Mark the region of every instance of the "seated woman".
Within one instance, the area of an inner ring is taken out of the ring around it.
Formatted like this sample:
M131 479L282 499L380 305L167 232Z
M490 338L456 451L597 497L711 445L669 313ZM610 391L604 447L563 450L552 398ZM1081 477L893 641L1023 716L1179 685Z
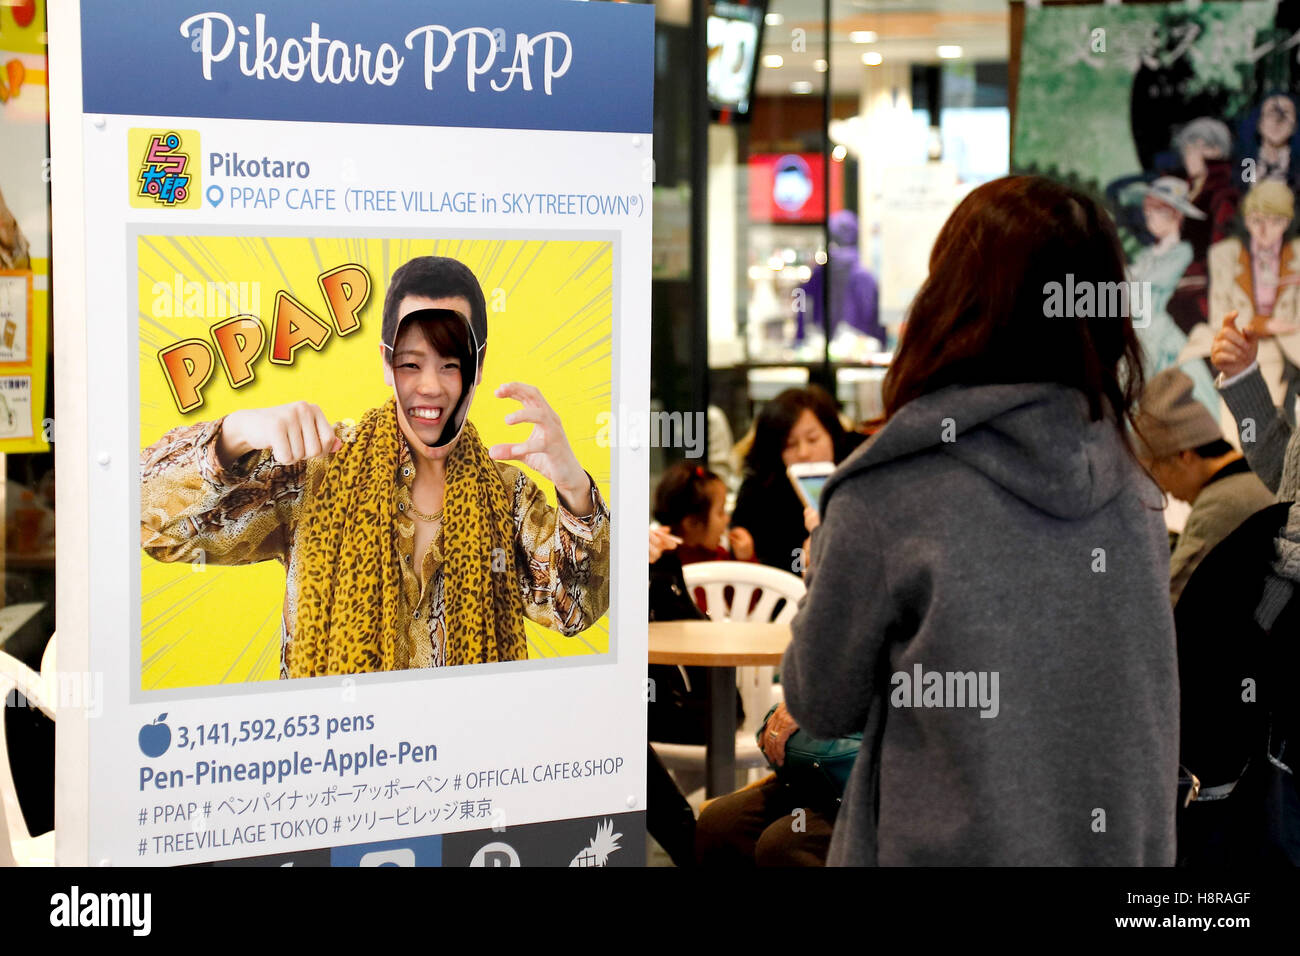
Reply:
M1049 316L1044 304L1053 287L1114 289L1126 279L1122 249L1109 215L1089 196L1041 177L1013 176L983 184L963 199L941 230L883 389L888 423L825 483L821 525L813 534L808 583L781 670L788 709L804 730L821 738L861 731L863 740L835 822L829 865L1172 865L1175 857L1175 811L1178 783L1178 671L1168 585L1169 553L1158 489L1137 461L1125 427L1142 387L1143 363L1127 307L1071 318Z
M695 828L696 863L702 867L733 868L795 866L825 866L839 803L838 795L823 788L810 786L805 778L783 774L786 744L799 727L781 702L760 730L762 751L777 772L752 785L709 802L703 808Z
M752 538L757 560L766 565L795 573L804 565L800 560L809 531L805 525L804 506L791 484L785 468L795 463L840 462L863 440L863 436L844 430L831 396L818 386L784 391L762 408L755 423L753 441L744 458L744 475L731 519L732 532L742 529Z
M558 417L535 387L511 382L495 392L523 404L504 420L535 425L527 442L484 447L467 415L482 374L487 331L484 295L471 270L453 258L419 257L395 271L384 302L381 352L384 378L394 395L351 427L334 426L319 407L307 402L233 413L222 419L173 429L141 454L143 548L159 561L184 561L201 552L207 562L234 565L276 559L287 569L282 616L280 677L302 677L528 659L524 617L566 634L580 633L608 609L610 514L595 484L575 458ZM551 507L536 484L509 460L518 460L554 483L560 506Z

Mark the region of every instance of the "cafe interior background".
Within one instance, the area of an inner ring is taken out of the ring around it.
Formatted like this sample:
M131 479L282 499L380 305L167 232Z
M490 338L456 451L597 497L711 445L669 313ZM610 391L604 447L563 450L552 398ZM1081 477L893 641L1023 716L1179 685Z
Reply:
M848 423L866 429L882 415L880 386L910 301L927 274L928 252L943 221L967 191L1010 171L1035 171L1060 178L1106 199L1133 259L1153 240L1141 223L1141 188L1178 162L1176 132L1194 120L1212 118L1231 134L1228 158L1251 157L1267 94L1285 97L1294 139L1300 3L1009 3L1004 0L657 0L656 14L651 410L708 414L707 463L735 488L741 479L731 453L765 402L787 388L816 383L833 392ZM0 648L36 668L54 627L54 410L49 227L44 2L5 0L0 7L0 319L21 338L30 311L24 352L7 330L0 344L0 457L4 466ZM4 708L12 768L30 833L53 827L53 727L34 709ZM866 270L877 301L824 294L826 263L832 272ZM666 467L693 452L681 441L652 450L651 488ZM1195 326L1195 310L1176 319L1184 336Z

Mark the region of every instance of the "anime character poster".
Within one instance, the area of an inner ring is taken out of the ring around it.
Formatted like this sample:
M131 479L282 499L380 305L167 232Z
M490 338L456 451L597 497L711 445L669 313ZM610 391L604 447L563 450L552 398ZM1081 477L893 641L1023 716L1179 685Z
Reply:
M79 235L85 293L59 319L87 341L86 433L89 509L87 634L61 628L60 638L104 681L87 733L84 769L60 751L66 805L87 817L85 844L59 851L69 858L159 866L237 860L353 865L637 863L644 853L644 552L620 532L622 515L646 513L645 449L608 440L613 409L647 407L652 10L612 5L399 3L359 15L344 2L210 8L169 0L148 23L124 23L95 3L65 24L64 76L81 73L58 116L74 117L84 192L62 235ZM154 63L165 85L117 68L124 51Z
M1295 113L1300 89L1300 9L1293 4L1248 0L1238 3L1043 6L1025 11L1012 168L1061 178L1104 199L1113 212L1130 262L1130 278L1150 290L1150 313L1136 324L1151 374L1174 365L1185 369L1196 384L1195 394L1217 415L1227 413L1214 391L1208 357L1213 334L1230 310L1261 337L1260 365L1275 400L1294 419L1300 380L1300 255L1294 196L1300 177L1300 134Z

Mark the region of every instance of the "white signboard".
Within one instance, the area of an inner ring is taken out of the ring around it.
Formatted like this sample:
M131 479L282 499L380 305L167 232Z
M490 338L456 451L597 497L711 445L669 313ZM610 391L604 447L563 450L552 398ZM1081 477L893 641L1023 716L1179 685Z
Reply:
M172 865L238 860L305 865L627 865L644 861L646 452L601 441L612 410L648 409L653 10L604 4L403 2L361 7L336 0L207 6L169 0L138 19L105 4L67 5L51 28L60 343L59 491L60 669L101 676L102 700L60 713L58 859L65 864Z

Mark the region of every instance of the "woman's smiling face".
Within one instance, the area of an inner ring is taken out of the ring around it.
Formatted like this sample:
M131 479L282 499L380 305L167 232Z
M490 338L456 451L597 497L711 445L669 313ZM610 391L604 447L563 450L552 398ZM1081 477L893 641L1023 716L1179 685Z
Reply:
M442 355L432 347L425 335L414 323L401 325L393 350L391 366L385 363L385 380L395 391L399 425L413 452L429 458L441 458L448 452L450 446L429 447L439 440L462 395L466 370L461 368L462 360L458 355ZM435 299L408 295L399 306L399 320L413 312L428 309L450 309L467 317L470 313L469 301L460 296Z
M804 408L790 431L782 455L783 463L787 466L798 463L830 462L834 461L834 442L832 437L811 409Z

